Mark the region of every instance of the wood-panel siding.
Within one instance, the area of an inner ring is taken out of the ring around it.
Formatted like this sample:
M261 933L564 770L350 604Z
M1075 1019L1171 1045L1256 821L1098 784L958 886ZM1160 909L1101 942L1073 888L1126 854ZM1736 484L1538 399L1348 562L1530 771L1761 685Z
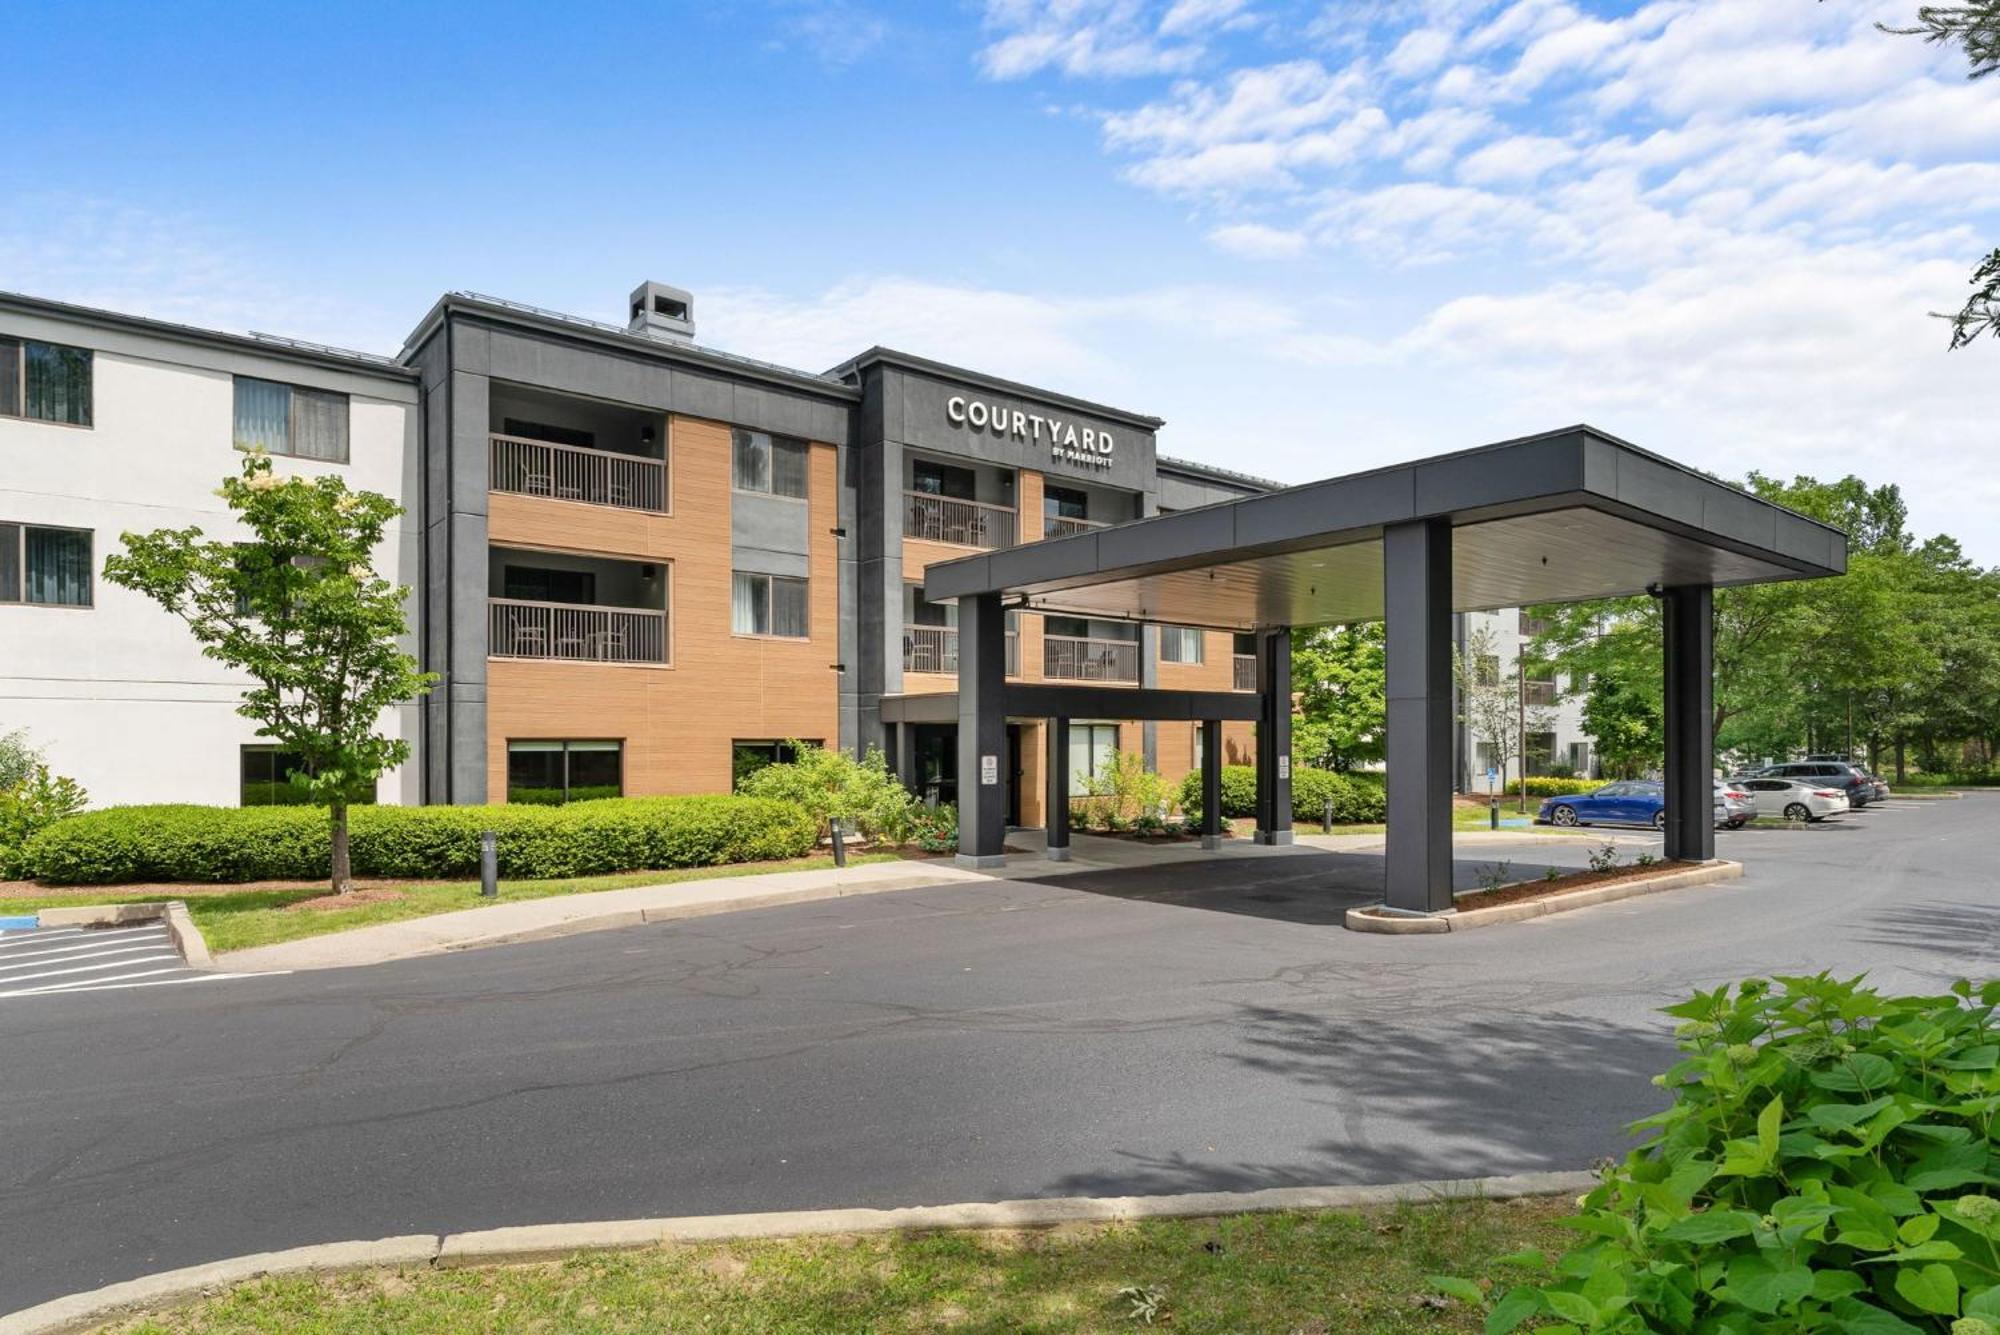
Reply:
M673 666L622 666L498 659L488 661L489 794L498 802L506 792L506 747L508 740L615 739L625 742L624 783L628 795L729 791L733 740L800 738L833 742L837 736L838 692L836 450L815 442L809 458L809 638L740 637L731 633L731 434L725 424L676 416L670 426L673 515L655 515L539 498L494 493L489 498L490 542L659 562L668 566Z

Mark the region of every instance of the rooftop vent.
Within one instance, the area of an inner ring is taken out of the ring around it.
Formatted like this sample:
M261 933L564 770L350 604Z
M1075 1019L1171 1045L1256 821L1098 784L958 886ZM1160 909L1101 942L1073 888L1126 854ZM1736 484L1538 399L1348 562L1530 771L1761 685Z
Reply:
M629 330L634 333L666 341L692 342L694 337L693 296L683 289L649 280L631 294Z

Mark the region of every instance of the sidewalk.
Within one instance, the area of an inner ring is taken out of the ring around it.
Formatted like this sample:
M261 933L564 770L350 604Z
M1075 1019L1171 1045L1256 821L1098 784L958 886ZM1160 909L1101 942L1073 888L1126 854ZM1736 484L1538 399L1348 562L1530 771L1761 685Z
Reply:
M379 963L462 949L549 938L576 933L824 899L961 882L988 882L988 875L956 868L948 859L870 863L842 869L829 868L679 882L504 903L359 928L217 955L213 967L226 972L256 972L336 968Z

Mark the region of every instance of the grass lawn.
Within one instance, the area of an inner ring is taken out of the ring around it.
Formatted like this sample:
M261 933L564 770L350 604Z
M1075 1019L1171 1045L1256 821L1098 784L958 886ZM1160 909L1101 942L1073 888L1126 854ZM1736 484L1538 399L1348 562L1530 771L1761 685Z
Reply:
M292 907L327 896L326 884L281 888L231 889L192 885L184 897L192 918L213 952L225 952L382 923L501 903L649 885L832 867L830 855L782 861L624 873L572 879L501 881L496 899L481 898L478 881L367 885L350 907ZM141 893L113 886L60 888L25 898L0 900L0 915L29 913L48 907L158 901L183 897L171 889L154 889ZM851 854L850 865L891 859L887 854Z
M1369 1211L1272 1214L1033 1231L888 1235L672 1246L643 1252L587 1254L559 1263L479 1270L419 1270L263 1280L170 1314L114 1328L126 1333L286 1332L290 1335L377 1332L914 1332L918 1331L1113 1332L1147 1328L1125 1288L1158 1296L1152 1325L1176 1332L1309 1332L1344 1335L1480 1330L1480 1315L1463 1303L1431 1297L1425 1277L1443 1272L1508 1286L1530 1276L1496 1259L1529 1246L1557 1251L1575 1237L1553 1223L1574 1207L1561 1198L1510 1202L1467 1201Z

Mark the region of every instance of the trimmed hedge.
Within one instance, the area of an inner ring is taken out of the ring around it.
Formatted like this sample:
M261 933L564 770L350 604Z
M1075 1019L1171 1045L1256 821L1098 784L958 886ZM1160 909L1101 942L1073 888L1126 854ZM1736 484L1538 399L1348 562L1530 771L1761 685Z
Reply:
M1336 772L1295 765L1292 776L1293 819L1306 822L1321 820L1327 799L1332 799L1336 824L1377 823L1386 819L1385 792L1378 776ZM1254 766L1223 766L1221 777L1223 815L1230 818L1255 815L1256 778ZM1179 796L1181 808L1190 822L1201 820L1201 774L1195 769L1183 779Z
M481 831L496 831L501 876L519 879L540 879L781 859L808 854L818 834L812 816L788 805L761 799L721 795L606 799L557 807L524 805L355 808L350 811L351 854L355 875L424 878L476 875ZM227 808L161 805L111 808L70 817L34 836L23 852L30 875L50 884L108 884L150 881L225 882L326 877L329 865L329 828L324 810L298 807Z

